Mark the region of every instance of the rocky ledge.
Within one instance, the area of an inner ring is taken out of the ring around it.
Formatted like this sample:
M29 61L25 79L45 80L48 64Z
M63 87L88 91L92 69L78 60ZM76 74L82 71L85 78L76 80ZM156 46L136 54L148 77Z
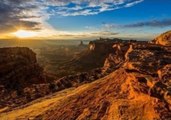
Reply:
M154 42L152 43L159 44L165 46L171 46L171 31L168 31L160 35L152 41Z

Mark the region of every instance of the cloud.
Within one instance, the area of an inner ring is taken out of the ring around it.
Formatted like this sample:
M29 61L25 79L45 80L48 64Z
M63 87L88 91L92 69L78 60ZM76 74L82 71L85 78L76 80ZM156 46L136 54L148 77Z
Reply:
M49 8L51 9L49 10L55 14L57 14L63 16L72 16L85 15L83 16L89 15L93 15L98 14L105 11L109 11L117 9L120 9L126 7L130 7L135 5L139 3L145 1L143 0L48 0L47 4L48 6L52 6L55 8L53 9Z
M102 31L98 32L91 33L92 35L96 35L100 37L101 35L102 37L105 36L106 37L115 36L119 34L118 32L114 32L106 31Z
M140 0L130 3L126 4L125 7L131 7L135 5L144 1L145 0Z
M7 32L13 32L19 29L34 30L39 31L47 28L50 29L55 29L49 25L46 21L52 16L50 15L68 16L89 15L93 15L101 13L107 11L123 8L127 6L132 5L131 6L139 3L143 1L144 0L0 0L0 28L0 33Z
M85 29L89 30L93 30L98 29L96 27L90 26L85 26Z
M120 26L118 24L108 23L102 23L102 29L106 30L110 30L114 28L118 28Z
M158 28L162 27L166 27L171 26L171 18L167 18L169 19L158 20L154 20L142 22L135 23L131 24L123 25L122 27L128 28L132 28L145 27L160 27Z
M134 23L122 25L122 24L107 23L102 23L102 28L105 30L111 30L115 28L136 28L149 27L153 27L158 28L171 26L171 18L166 18L168 19L156 20L145 21Z
M90 39L88 38L93 39L101 37L106 37L107 38L111 37L115 37L120 34L118 32L104 31L97 31L95 32L73 32L75 33L69 32L61 32L59 35L58 33L54 34L53 38L56 39L54 38L67 39Z
M28 19L32 19L40 17L36 14L31 14L40 9L36 5L32 4L29 0L1 0L0 5L0 30L1 34L3 32L10 31L14 31L18 28L20 27L25 29L36 30L41 28L39 27L41 23L37 21L31 20Z

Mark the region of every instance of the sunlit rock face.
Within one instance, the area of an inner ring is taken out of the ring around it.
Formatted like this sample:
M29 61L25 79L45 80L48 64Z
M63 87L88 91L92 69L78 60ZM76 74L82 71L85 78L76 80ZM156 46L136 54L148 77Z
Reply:
M171 64L171 51L161 46L154 45L148 44L144 47L144 46L139 47L135 46L133 46L132 52L131 50L127 56L128 60L127 61L125 64L127 64L128 69L138 70L136 71L140 72L145 73L147 74L156 76L157 74L157 70L161 69L164 66L168 64ZM130 67L131 65L132 67L132 68Z
M131 120L136 119L145 120L169 120L171 117L171 72L171 49L167 46L159 45L151 43L145 41L129 42L130 41L111 42L107 48L105 46L108 44L107 41L94 41L91 45L93 44L93 51L103 51L111 49L106 58L103 68L105 72L109 72L110 74L101 79L99 79L95 82L91 84L85 89L81 91L81 87L79 92L71 97L67 97L67 99L60 103L56 108L49 110L46 114L42 115L42 118L49 119L47 118L54 119L56 118L61 119L66 119L64 118L82 120L86 119L107 120L117 120L122 119Z
M165 47L160 45L153 44L143 41L142 42L138 41L133 43L128 42L122 43L114 43L113 48L113 53L110 53L108 57L106 58L105 62L104 67L107 71L107 69L117 68L121 66L122 65L127 69L136 71L156 76L157 74L157 70L161 69L164 66L168 64L171 64L171 50L169 47Z
M171 46L171 31L167 31L169 32L164 33L157 37L154 41L154 43L166 46Z

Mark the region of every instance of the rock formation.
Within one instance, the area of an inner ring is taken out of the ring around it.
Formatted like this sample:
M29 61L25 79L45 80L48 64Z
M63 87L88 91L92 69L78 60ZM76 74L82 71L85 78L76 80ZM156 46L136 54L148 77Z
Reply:
M160 120L169 120L171 117L171 83L170 85L171 77L171 49L168 47L154 44L143 41L141 42L136 42L125 42L113 43L109 49L113 49L113 51L109 52L109 56L107 57L104 65L103 72L110 72L112 73L103 78L98 80L91 84L84 90L70 97L64 98L66 99L55 107L56 108L51 109L41 116L38 117L42 118L47 119L52 119L59 118L57 119L77 120L92 119L101 120L126 119L131 120L151 120L155 119ZM94 44L92 50L97 49ZM99 47L101 51L104 48ZM105 41L103 44L105 45Z
M34 119L44 119L53 120L57 119L62 120L116 120L170 120L171 116L171 48L165 44L151 43L144 41L135 41L105 40L96 41L90 42L90 50L88 52L86 60L92 55L100 55L102 56L100 60L104 60L104 64L102 68L99 68L89 73L81 73L76 75L70 76L65 77L54 81L50 83L33 85L24 89L26 94L28 90L28 93L30 100L34 94L40 93L40 97L41 96L67 88L80 86L74 90L76 91L70 93L68 92L63 93L65 97L56 96L55 102L47 107L41 109L46 109L41 113L34 116L30 113ZM28 114L23 113L22 117L24 117L24 119L28 119ZM90 83L86 85L81 85L85 83ZM8 116L13 113L8 112ZM0 90L3 89L3 85L2 88L0 86ZM97 62L98 58L94 61ZM34 111L33 109L30 110Z
M42 74L43 70L38 64L36 58L36 54L29 49L27 48L19 48L15 47L17 48L1 48L0 51L0 84L2 84L6 87L4 88L11 89L22 88L30 84L43 82L44 79Z
M152 41L154 42L154 43L166 46L171 46L171 31L169 31L167 32L162 34Z
M167 47L146 42L140 42L126 42L112 43L111 49L113 49L107 58L104 65L103 72L110 72L112 73L103 78L98 80L91 84L84 90L70 97L68 97L54 108L49 110L39 118L47 119L52 119L59 118L57 119L78 120L92 119L97 120L117 120L121 119L126 120L152 120L154 119L167 120L171 119L171 91L170 87L171 77L171 50ZM106 45L105 41L103 44ZM96 48L92 49L95 50Z
M14 47L12 48L0 48L0 108L3 107L8 106L10 111L11 107L12 108L22 105L49 94L52 93L72 87L76 87L83 84L92 82L93 81L104 76L104 74L102 74L102 70L99 68L93 70L89 72L90 73L86 72L79 73L75 75L71 75L57 79L55 79L52 75L52 77L44 72L42 66L41 68L37 62L36 55L31 49L23 47Z
M43 71L43 67L42 69L37 62L36 58L36 54L31 50L28 48L15 47L13 48L0 48L0 90L1 88L0 97L0 106L4 106L9 103L9 104L13 102L12 100L16 101L15 100L18 96L22 96L23 94L23 90L24 88L32 85L33 84L37 84L44 83L46 79L45 78Z

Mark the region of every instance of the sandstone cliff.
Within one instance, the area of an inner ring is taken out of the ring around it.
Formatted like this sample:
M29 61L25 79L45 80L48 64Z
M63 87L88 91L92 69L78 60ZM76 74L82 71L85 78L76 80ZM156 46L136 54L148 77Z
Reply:
M167 32L162 34L153 40L154 43L166 46L171 46L171 31L169 31Z
M59 119L74 120L83 120L87 119L104 120L134 120L132 119L139 120L169 120L171 117L171 80L171 51L170 47L166 47L159 45L153 44L146 42L120 42L118 43L113 43L111 49L113 49L113 52L111 51L104 64L103 72L111 72L109 75L90 84L86 89L82 90L83 88L78 89L79 92L73 95L67 97L64 101L47 111L46 114L40 115L39 118L41 118L53 120L57 118Z
M24 87L28 85L28 84L32 84L38 82L38 83L43 82L42 80L44 79L42 75L43 70L38 64L36 58L36 54L33 52L28 48L19 48L15 47L17 48L1 48L0 51L0 84L2 84L8 89L14 89Z
M5 105L11 104L11 105L17 102L20 102L20 100L16 99L20 96L23 96L24 91L23 91L25 87L31 86L33 84L37 84L44 83L45 81L45 77L43 72L43 68L41 68L37 62L36 58L36 54L31 50L29 48L15 47L13 48L0 48L0 107L3 106L7 106Z

